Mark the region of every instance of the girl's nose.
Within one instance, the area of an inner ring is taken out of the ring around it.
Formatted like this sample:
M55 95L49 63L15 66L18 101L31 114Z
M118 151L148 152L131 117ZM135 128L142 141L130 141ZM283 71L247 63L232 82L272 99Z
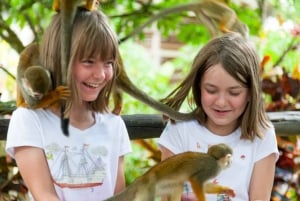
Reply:
M225 106L226 102L226 98L225 94L219 94L216 100L215 104L220 107L221 107Z
M102 62L100 63L101 62L97 63L95 68L94 69L93 75L98 79L100 79L104 80L106 76L105 71L104 64Z

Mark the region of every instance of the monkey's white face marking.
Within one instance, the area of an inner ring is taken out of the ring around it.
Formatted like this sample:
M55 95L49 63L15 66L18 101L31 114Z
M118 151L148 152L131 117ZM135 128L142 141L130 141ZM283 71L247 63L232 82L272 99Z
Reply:
M43 94L38 92L35 92L32 88L32 86L31 86L29 81L27 79L23 78L22 81L22 85L27 94L33 98L33 99L37 100L41 100L43 98Z
M228 168L231 164L233 160L232 155L231 154L227 154L225 158L227 158L224 160L227 160L227 166Z
M233 160L232 156L231 154L227 154L226 156L220 159L218 163L219 163L220 167L223 169L229 168Z

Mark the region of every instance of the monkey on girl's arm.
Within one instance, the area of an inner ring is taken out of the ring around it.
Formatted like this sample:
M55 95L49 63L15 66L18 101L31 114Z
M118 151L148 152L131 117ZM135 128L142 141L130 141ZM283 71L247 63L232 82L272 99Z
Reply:
M218 175L220 171L230 166L232 158L232 149L225 144L218 144L210 147L207 153L193 152L187 152L175 155L159 163L153 167L143 175L137 179L122 192L104 201L154 201L156 196L166 196L168 201L179 201L183 192L184 182L190 181L193 190L198 200L199 201L205 201L205 193L225 193L232 197L236 196L234 190L229 187L207 182L210 179Z
M45 108L57 103L61 100L65 100L70 97L70 92L68 88L63 86L59 86L53 90L52 87L52 81L50 72L44 67L40 66L39 57L39 47L37 43L33 43L29 45L21 52L17 69L17 98L16 102L18 107L25 107L34 109L39 108Z

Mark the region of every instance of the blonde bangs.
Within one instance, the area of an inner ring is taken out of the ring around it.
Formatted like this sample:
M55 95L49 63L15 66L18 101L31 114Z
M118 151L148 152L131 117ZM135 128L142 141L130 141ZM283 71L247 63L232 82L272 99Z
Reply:
M84 22L78 24L78 26L74 27L74 32L72 33L77 33L75 37L77 36L77 38L73 38L74 44L79 45L73 50L77 51L77 59L91 58L95 58L99 57L103 60L116 60L117 51L118 43L115 38L111 37L115 35L108 26L105 20L99 18L104 16L99 16L98 15L98 19L95 19L97 16L91 15L87 15L83 20ZM101 23L98 22L101 21Z

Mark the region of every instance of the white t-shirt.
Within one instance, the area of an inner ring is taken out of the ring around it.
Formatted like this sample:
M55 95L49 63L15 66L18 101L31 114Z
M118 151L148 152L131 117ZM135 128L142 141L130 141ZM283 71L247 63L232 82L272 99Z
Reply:
M253 141L240 139L241 133L240 129L235 130L234 132L227 136L219 136L212 133L205 127L199 124L195 119L191 121L183 122L178 122L175 124L168 123L159 139L158 143L171 151L175 154L181 153L186 151L207 152L209 146L220 143L224 143L230 146L233 150L233 161L230 168L223 170L217 177L212 179L211 182L218 183L221 185L228 186L235 190L236 194L235 198L229 198L224 195L206 194L207 201L220 201L224 200L242 201L249 200L248 193L252 171L255 163L256 162L272 153L276 154L278 159L278 150L274 128L272 127L266 130L264 139L256 137ZM184 185L183 201L185 197L193 198L194 196L188 183ZM194 199L187 199L190 201Z
M23 108L19 108L13 112L10 122L7 136L6 151L14 158L14 147L23 146L29 146L38 147L44 150L57 193L62 201L98 201L112 196L116 185L118 162L119 157L131 152L131 146L127 130L121 117L111 114L105 114L95 113L95 124L87 129L81 130L69 125L69 137L64 136L61 129L60 118L48 110L39 109L35 110L31 110Z

